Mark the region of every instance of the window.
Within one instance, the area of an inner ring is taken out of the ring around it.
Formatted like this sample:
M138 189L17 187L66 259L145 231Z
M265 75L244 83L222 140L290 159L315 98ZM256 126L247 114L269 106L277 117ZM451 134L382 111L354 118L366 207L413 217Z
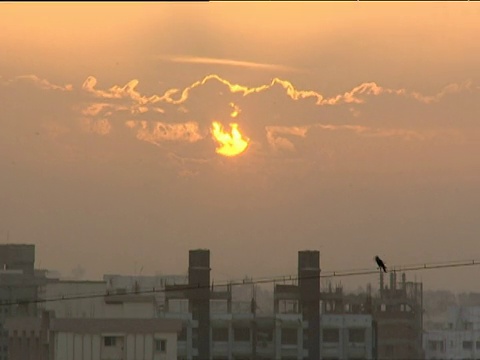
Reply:
M365 342L365 329L363 328L351 328L353 329L349 329L349 334L348 332L349 340L350 342L363 343Z
M226 328L212 328L212 341L227 342L228 340L228 328L224 327Z
M339 343L339 330L337 329L323 329L322 333L323 337L323 342Z
M257 341L262 342L268 342L273 341L273 329L257 329Z
M445 352L445 344L443 341L439 340L438 341L434 340L429 340L427 346L428 346L428 350L432 351L436 351Z
M298 300L280 300L278 305L279 307L279 312L282 313L298 313L299 305L299 304Z
M116 337L112 336L108 336L104 337L104 346L107 347L112 347L116 346Z
M471 350L473 347L473 342L471 341L463 341L463 349L466 350Z
M248 328L234 328L234 340L237 341L250 341L250 329Z
M155 350L156 352L160 352L164 353L166 352L167 342L165 339L155 339Z
M178 341L186 341L187 337L187 329L186 327L182 327L182 328L178 336Z
M284 345L296 345L297 343L297 329L293 328L282 328L281 333L281 343Z

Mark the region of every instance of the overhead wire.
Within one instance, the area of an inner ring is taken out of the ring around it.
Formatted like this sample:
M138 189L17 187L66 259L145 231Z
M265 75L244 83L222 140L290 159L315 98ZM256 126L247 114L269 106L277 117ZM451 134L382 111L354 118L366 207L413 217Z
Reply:
M121 292L107 290L107 292L101 293L78 294L55 296L49 298L21 299L13 301L0 303L0 307L5 306L24 305L63 301L102 298L121 298L121 296L163 293L183 291L191 291L214 287L229 287L245 285L252 285L293 281L321 279L329 278L344 277L379 274L379 270L365 269L340 270L336 271L321 271L317 274L299 276L298 274L294 275L286 275L272 276L260 278L247 278L240 280L231 281L214 284L178 284L168 285L162 288L141 289ZM398 265L390 267L388 271L393 273L400 272L419 271L448 268L475 266L480 265L480 260L472 259L474 260L459 260L444 262L438 262L408 265Z

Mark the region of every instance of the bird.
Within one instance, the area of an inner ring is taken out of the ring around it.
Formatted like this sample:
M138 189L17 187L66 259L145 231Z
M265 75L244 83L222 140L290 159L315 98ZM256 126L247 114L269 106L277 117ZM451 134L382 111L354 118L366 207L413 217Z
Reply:
M376 263L380 269L382 269L386 274L387 270L387 269L385 264L382 259L381 260L379 256L375 256L375 259Z

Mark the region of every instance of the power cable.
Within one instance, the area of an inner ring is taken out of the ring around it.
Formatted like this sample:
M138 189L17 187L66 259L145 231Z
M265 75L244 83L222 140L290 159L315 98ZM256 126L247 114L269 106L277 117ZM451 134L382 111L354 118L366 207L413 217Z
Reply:
M167 287L158 289L154 287L151 289L127 291L120 293L107 291L106 293L70 295L66 295L49 298L41 298L25 300L18 300L10 302L4 302L1 306L25 305L52 302L87 299L102 298L110 298L114 297L121 298L122 296L148 294L163 293L183 291L193 291L213 287L229 287L245 285L251 285L292 281L321 279L326 278L345 277L378 274L380 270L364 269L330 271L324 272L320 271L319 275L311 275L305 276L291 275L275 276L260 278L253 278L226 282L218 284L201 284L193 285L189 284L173 285L167 285ZM419 271L436 269L475 266L480 265L480 260L456 260L458 261L439 262L409 265L399 265L390 267L389 272L398 272Z

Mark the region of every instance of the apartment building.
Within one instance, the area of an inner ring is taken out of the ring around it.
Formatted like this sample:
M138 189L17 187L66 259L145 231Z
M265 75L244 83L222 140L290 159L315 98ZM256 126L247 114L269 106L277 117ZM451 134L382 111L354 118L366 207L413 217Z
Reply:
M167 286L165 295L166 301L163 317L182 320L182 329L178 341L178 358L182 360L208 359L217 360L235 359L276 360L287 359L292 360L317 359L376 359L376 340L375 323L371 314L353 313L321 314L322 304L319 284L320 264L319 251L300 251L298 255L298 270L299 280L297 284L274 284L274 310L272 315L258 314L254 296L244 311L236 311L232 303L232 288L228 285L223 287L210 285L210 255L208 250L192 250L189 259L189 283L184 285ZM336 338L332 337L332 332L336 332ZM215 311L221 308L225 311Z
M9 348L8 355L10 360L64 360L68 359L89 360L106 360L117 359L140 360L172 360L177 358L177 335L181 328L181 322L167 319L100 318L55 318L53 312L44 312L42 317L20 318L7 319L6 326L9 332Z
M436 330L426 331L424 335L424 341L425 359L429 360L466 359L473 360L480 359L480 307L476 306L468 307L455 306L449 308L446 321L442 329Z

